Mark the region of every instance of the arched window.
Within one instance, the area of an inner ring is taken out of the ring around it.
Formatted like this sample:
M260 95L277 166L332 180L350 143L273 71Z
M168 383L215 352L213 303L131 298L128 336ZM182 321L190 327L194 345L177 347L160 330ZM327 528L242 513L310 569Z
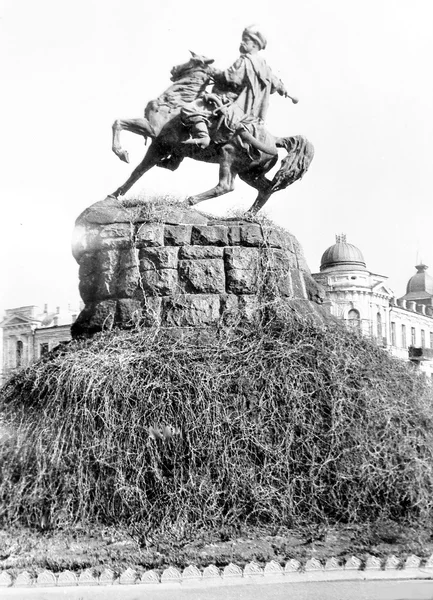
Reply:
M348 313L348 320L349 326L350 326L354 328L359 328L360 326L360 315L359 311L355 309L351 309Z
M22 366L23 354L23 342L19 339L16 344L16 364L17 368Z

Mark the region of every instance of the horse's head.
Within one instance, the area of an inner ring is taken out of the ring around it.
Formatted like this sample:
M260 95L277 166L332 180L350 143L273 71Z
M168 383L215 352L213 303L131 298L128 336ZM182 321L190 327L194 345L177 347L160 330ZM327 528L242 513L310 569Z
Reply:
M213 63L215 59L210 59L202 55L195 54L194 52L190 51L191 57L189 61L185 63L176 66L171 69L171 81L175 82L184 77L192 72L197 71L202 71L206 73L210 70L209 65Z

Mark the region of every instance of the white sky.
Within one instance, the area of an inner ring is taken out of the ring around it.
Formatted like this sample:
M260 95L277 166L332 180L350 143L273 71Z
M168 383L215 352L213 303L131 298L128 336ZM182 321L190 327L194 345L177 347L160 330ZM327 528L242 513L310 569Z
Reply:
M242 28L252 23L259 23L269 39L263 56L291 93L301 98L297 106L277 95L272 95L267 128L279 137L303 133L314 144L316 154L306 178L272 197L264 212L294 233L302 244L311 271L318 271L322 252L334 242L336 233L346 232L348 241L361 248L370 271L389 276L389 284L400 297L420 257L433 270L432 222L433 100L432 56L432 0L262 0L219 0L215 2L164 0L3 0L0 10L1 111L0 184L2 219L0 242L0 310L20 305L49 303L51 307L78 302L78 267L71 255L70 240L75 219L83 209L106 196L124 182L145 151L142 139L125 132L122 141L130 153L131 165L123 164L111 151L111 124L116 117L141 117L145 105L169 86L170 67L188 59L188 49L214 58L217 68L227 68L237 57ZM198 194L217 183L218 167L186 160L174 174L158 168L145 175L131 190ZM239 181L235 191L198 207L220 215L234 207L250 208L256 192Z

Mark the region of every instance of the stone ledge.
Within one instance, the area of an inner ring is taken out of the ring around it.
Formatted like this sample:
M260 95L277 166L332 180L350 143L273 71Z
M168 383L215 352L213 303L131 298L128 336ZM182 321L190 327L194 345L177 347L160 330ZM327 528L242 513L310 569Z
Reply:
M17 573L15 568L13 577L7 570L0 571L0 589L11 588L32 588L90 586L110 586L118 584L161 588L181 586L198 585L205 587L210 584L229 585L247 583L299 582L316 581L367 580L433 579L433 555L423 559L415 555L402 559L392 555L383 560L373 556L363 561L355 555L344 561L331 556L327 559L311 558L302 563L292 558L283 565L273 560L262 566L253 561L246 564L243 568L238 565L231 563L221 569L211 564L203 569L191 564L182 571L173 566L168 567L162 571L154 570L139 572L129 567L122 570L116 570L119 574L117 578L111 569L103 566L94 569L86 568L78 574L68 570L57 573L42 568L37 575L32 575L27 569Z

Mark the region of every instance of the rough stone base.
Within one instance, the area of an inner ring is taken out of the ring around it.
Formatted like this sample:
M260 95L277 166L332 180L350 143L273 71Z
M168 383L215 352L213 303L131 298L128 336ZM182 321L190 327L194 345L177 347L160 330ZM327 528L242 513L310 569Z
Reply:
M306 264L300 244L292 234L275 226L234 219L214 219L182 206L151 202L126 205L119 200L109 197L87 209L77 220L74 233L73 254L79 264L79 290L85 306L72 328L73 337L88 335L115 327L128 328L137 324L180 328L209 326L221 323L229 325L240 318L254 320L262 307L278 299L305 313L317 312L325 293L313 279Z

